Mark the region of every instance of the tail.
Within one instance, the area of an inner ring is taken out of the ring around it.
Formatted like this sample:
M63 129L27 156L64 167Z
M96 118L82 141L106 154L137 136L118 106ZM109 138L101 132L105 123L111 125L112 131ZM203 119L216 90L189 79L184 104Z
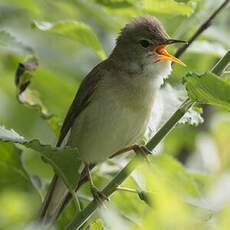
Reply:
M60 215L64 209L71 199L72 197L62 179L55 175L53 178L46 196L43 202L43 204L40 213L39 220L44 223L54 223ZM78 184L75 191L77 191L84 183L88 181L88 179L86 171L86 167L82 170ZM90 164L90 169L94 168L95 164Z
M57 218L59 214L59 211L62 206L62 204L68 194L68 190L62 179L55 175L52 180L51 184L43 203L42 206L40 213L39 220L44 223L54 223Z

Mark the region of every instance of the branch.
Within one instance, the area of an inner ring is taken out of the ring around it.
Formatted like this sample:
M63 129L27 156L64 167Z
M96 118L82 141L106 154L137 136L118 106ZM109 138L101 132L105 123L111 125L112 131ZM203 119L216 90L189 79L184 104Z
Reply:
M220 62L217 62L215 66L212 68L211 72L215 73L215 74L220 76L225 73L225 69L227 68L230 63L229 64L230 55L230 51L228 51L223 58L218 61Z
M171 117L162 127L156 134L146 145L146 147L152 150L158 145L169 132L177 123L189 109L189 108L195 103L188 98ZM136 168L139 163L139 154L137 154L107 185L102 191L108 198L112 193L116 191L116 190L132 172ZM87 207L75 216L73 220L65 229L68 230L79 229L90 217L93 213L100 205L96 200L91 201ZM217 64L211 71L216 74L218 73L222 74L225 68L230 62L230 56L228 52Z
M119 186L115 189L118 191L128 192L131 193L138 194L138 191L135 189L124 187Z
M180 57L193 42L198 36L202 33L211 25L213 20L218 14L229 2L229 0L225 0L213 13L198 29L188 41L186 44L185 44L180 48L178 50L175 54L175 57Z

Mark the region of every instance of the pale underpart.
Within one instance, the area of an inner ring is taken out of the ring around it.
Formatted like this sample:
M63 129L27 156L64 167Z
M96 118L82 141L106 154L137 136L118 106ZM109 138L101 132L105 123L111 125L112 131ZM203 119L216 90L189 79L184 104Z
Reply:
M147 63L142 70L141 73L130 75L124 71L113 70L117 73L114 75L112 70L106 72L99 82L90 103L76 119L70 133L68 145L78 147L80 158L87 163L96 163L101 162L107 159L117 151L129 145L138 143L143 137L146 131L149 122L157 91L165 78L171 73L171 62L167 61L162 61L154 65L152 59L151 62ZM153 113L157 116L157 110Z

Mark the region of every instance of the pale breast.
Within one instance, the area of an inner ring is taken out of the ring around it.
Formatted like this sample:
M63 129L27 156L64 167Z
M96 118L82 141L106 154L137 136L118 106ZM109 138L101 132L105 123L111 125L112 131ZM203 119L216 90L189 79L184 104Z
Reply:
M156 80L154 77L150 78L145 75L141 76L126 76L125 73L120 72L117 76L105 76L99 83L92 99L90 103L78 117L75 122L70 135L69 144L78 147L81 159L86 162L97 163L105 160L119 150L129 145L139 142L143 136L147 127L150 117L156 91L160 87L156 84Z

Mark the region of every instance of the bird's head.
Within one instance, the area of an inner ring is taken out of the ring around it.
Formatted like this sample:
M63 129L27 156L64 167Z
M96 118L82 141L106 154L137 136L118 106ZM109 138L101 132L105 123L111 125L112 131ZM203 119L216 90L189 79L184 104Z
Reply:
M122 61L134 61L138 63L143 64L143 62L152 62L152 64L165 66L163 65L167 63L172 62L184 65L183 62L167 52L166 48L169 45L177 43L184 43L184 41L169 38L162 25L155 17L151 16L142 16L136 18L130 23L125 26L121 31L119 37L118 37L116 46L113 52L113 55L117 55Z

